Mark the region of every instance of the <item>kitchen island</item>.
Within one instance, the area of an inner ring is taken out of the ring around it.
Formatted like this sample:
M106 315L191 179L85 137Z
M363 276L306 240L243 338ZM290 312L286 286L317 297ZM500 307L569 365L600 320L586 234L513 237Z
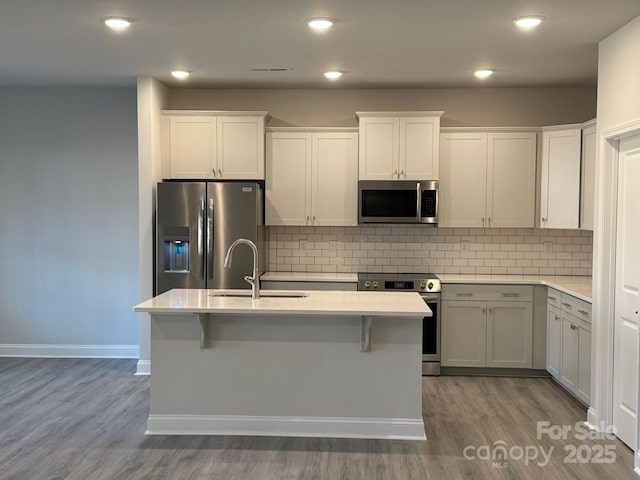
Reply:
M147 434L242 435L425 439L422 416L421 369L422 319L432 313L417 292L302 292L264 291L261 299L253 300L246 291L174 289L137 305L133 311L151 313L151 356L152 366L150 404Z

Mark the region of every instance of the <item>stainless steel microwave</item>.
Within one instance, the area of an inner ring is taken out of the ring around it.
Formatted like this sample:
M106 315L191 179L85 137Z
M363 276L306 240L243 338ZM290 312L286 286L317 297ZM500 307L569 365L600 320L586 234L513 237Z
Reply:
M437 225L438 199L438 181L432 180L425 180L415 181L404 180L400 181L358 181L358 223L416 223Z

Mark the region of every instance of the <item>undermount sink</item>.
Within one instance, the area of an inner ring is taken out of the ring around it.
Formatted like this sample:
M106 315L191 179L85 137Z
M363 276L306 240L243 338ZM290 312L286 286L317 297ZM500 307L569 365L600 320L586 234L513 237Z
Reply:
M284 291L273 290L269 291L260 291L260 298L304 298L309 297L309 293L302 291ZM236 291L222 291L210 293L209 296L216 297L239 298L249 298L252 294L251 290L238 290Z

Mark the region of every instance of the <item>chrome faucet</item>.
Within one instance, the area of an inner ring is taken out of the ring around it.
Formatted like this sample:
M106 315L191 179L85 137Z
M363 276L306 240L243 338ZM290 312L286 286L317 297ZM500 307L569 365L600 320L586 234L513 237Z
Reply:
M224 267L230 268L232 263L232 257L233 251L238 244L245 244L251 247L253 254L253 276L244 276L244 280L250 284L252 288L252 299L260 299L258 271L257 272L258 264L258 250L256 245L252 241L245 239L238 239L231 244L227 252L224 262Z

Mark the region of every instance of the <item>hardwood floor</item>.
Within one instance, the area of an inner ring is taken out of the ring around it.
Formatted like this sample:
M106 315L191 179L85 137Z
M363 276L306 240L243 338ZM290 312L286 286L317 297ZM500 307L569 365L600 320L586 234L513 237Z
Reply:
M149 377L134 376L136 361L85 359L0 359L0 480L87 479L262 479L478 479L634 479L632 451L616 440L576 440L573 426L585 418L584 408L568 397L548 379L520 379L477 377L428 377L423 380L423 409L428 440L424 442L372 440L249 437L164 436L148 437L144 435L149 399ZM616 462L609 464L563 463L571 444L579 448L578 458L587 460L605 445L613 445ZM566 440L551 440L547 434L537 439L537 421L548 421L552 425L571 425ZM492 460L465 458L474 456L484 458L501 440L508 450L506 464L494 465ZM532 457L534 448L540 457L527 463L519 454L527 450ZM541 466L540 447L547 453L553 447L548 464Z

